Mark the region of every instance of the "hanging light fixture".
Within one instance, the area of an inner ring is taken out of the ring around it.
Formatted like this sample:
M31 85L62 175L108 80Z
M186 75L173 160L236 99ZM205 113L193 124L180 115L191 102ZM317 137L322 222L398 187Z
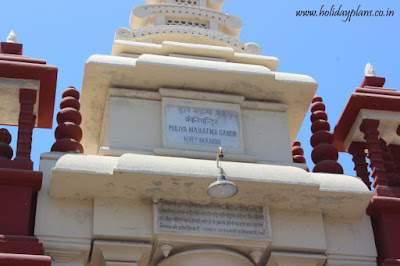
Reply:
M230 198L237 194L238 190L236 184L230 181L226 180L223 169L221 166L221 161L224 155L222 151L222 147L218 147L217 160L217 167L219 170L219 174L217 178L217 181L213 182L208 188L207 193L211 198L219 199L223 199Z

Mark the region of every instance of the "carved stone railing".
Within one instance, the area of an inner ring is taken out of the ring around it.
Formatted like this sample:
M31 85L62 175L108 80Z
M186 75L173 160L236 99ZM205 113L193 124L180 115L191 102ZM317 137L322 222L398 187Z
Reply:
M118 29L116 33L115 40L121 40L136 41L149 40L145 37L167 34L178 34L203 37L203 38L211 40L233 48L238 51L257 55L261 54L261 48L257 44L253 43L246 43L238 39L223 33L207 29L198 28L172 25L162 25L164 26L148 27L132 30L126 28L122 28Z
M167 20L166 21L166 25L176 25L180 26L195 27L207 29L209 29L209 25L208 23L194 22L188 20L174 19L169 19Z
M194 6L198 6L200 2L199 0L175 0L173 1L177 4L183 5Z
M190 6L171 4L157 4L153 5L144 5L136 7L132 10L132 14L130 26L135 29L138 28L148 26L149 21L148 18L153 15L169 16L169 19L188 17L188 21L195 19L205 21L211 21L213 20L219 23L222 23L226 25L228 29L228 33L234 36L238 36L242 27L242 21L237 17L228 15L224 13L208 9L195 6Z
M176 4L183 5L198 6L205 7L216 10L222 10L225 1L223 0L146 0L147 5L148 4L160 4L164 3L171 4L171 3Z

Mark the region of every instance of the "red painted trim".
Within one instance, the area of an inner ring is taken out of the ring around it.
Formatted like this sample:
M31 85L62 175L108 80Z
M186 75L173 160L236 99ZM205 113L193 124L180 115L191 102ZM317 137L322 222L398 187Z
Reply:
M380 185L376 187L374 192L375 196L392 197L396 198L400 198L400 188L398 187L386 186L382 186Z
M52 124L54 108L55 95L56 89L57 74L58 70L57 67L42 64L21 62L10 61L6 61L0 60L0 77L5 78L9 78L32 79L40 81L40 89L38 103L39 101L38 118L38 128L51 128Z
M11 169L31 170L33 169L33 163L34 162L25 160L25 161L6 160L1 160L0 158L0 168Z
M37 191L41 189L42 176L42 172L8 169L0 169L0 213L1 217L0 222L0 233L10 235L20 235L27 236L33 234L36 206Z
M38 192L41 188L42 183L42 179L43 173L38 171L21 170L13 169L1 169L0 167L0 185L16 186L31 187L34 192Z
M360 87L370 86L375 87L383 87L385 83L385 78L372 76L373 77L368 77L366 75L361 83Z
M358 88L354 91L360 93L367 93L378 94L385 95L396 96L400 96L400 92L396 90L388 89L378 89L374 87L366 87L364 88Z
M387 259L380 265L383 266L399 266L400 264L400 259Z
M378 265L396 265L397 260L400 259L400 231L398 227L400 223L400 199L392 197L374 196L371 201L367 209L367 214L371 216L372 223L374 231L376 245L378 253Z
M375 199L370 205L374 207L369 207L368 207L367 211L372 208L376 209L376 212L369 212L373 215L371 218L374 230L375 240L376 245L378 253L378 265L397 265L395 264L384 264L387 262L396 262L396 260L400 259L400 230L398 230L398 226L400 223L400 211L394 212L387 208L385 209L384 205L388 205L394 208L400 209L397 203L393 204L392 200L384 199L386 197L379 197L381 201L379 202Z
M381 213L399 213L400 215L400 198L389 197L377 196L373 196L373 197L370 204L367 209L367 214L371 216L383 214Z
M48 256L30 255L16 254L12 254L0 253L0 265L9 266L28 266L26 265L33 266L51 266L51 258Z
M0 53L9 54L22 55L23 47L23 45L19 43L15 43L1 42L0 45Z
M41 59L37 59L31 58L24 56L11 55L5 54L0 54L0 60L7 61L12 61L21 62L38 64L42 64L46 65L46 60Z
M36 237L20 236L14 236L0 235L0 253L7 253L22 254L39 255L43 255L43 246Z
M364 93L356 92L351 95L349 100L335 128L333 133L335 141L334 142L335 147L341 152L345 152L344 142L361 109L377 110L388 111L400 112L400 96L386 95L379 94L373 93Z

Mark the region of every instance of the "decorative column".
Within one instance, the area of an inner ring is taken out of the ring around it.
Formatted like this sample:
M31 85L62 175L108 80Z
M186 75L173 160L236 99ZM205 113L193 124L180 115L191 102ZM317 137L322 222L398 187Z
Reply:
M292 150L293 162L296 163L306 163L306 159L304 157L304 151L302 147L300 142L296 140L293 144L292 146Z
M328 119L327 115L325 111L325 106L321 97L315 96L312 101L311 110L312 113L311 118L312 125L311 130L313 134L310 141L311 145L313 149L311 157L315 165L313 172L319 172L330 173L343 174L343 169L341 165L337 162L338 156L338 152L333 144L333 136L330 132L330 125L327 120Z
M389 149L395 164L396 168L397 175L400 176L400 145L396 145L392 144L393 145L389 145ZM397 135L400 136L400 127L399 125L396 131ZM400 185L400 184L398 185L399 187Z
M386 142L382 139L380 139L381 147L381 148L383 152L384 165L386 172L386 176L388 180L390 186L397 186L399 183L399 181L396 166L392 155Z
M13 151L10 146L11 136L7 130L0 128L0 259L0 265L18 266L22 265L41 266L51 266L51 258L43 255L43 246L33 234L35 221L37 192L41 189L43 172L33 170L33 163L31 159L32 132L34 127L45 128L51 128L54 108L54 97L56 88L57 72L57 67L47 65L45 60L30 58L22 55L23 45L17 42L16 32L11 31L6 42L0 42L0 81L7 86L0 85L5 92L0 97L0 103L3 108L0 117L0 124L11 126L18 126L18 133L16 155L12 161ZM19 96L15 96L15 89L19 87ZM19 105L19 113L15 111ZM13 86L6 85L11 82Z
M396 167L396 171L397 175L400 175L400 145L389 145L388 147L391 155L393 159L394 163Z
M292 147L292 152L293 162L296 163L306 164L306 160L304 156L304 151L302 147L301 146L301 142L300 142L296 140L293 144ZM307 166L307 169L305 170L309 171Z
M379 124L379 120L364 119L360 126L360 131L364 134L364 138L366 142L366 147L368 150L370 162L370 166L372 170L372 176L374 180L373 185L375 188L379 185L387 186L389 184L388 180L386 176L386 171L384 163L383 152L379 138L379 133L378 128Z
M365 152L365 143L357 142L352 142L352 143L349 147L348 151L353 157L353 161L355 166L354 169L356 172L358 177L360 177L365 184L370 188L371 187L371 183L369 179L370 174L368 170L368 163L366 162L366 158L367 154Z
M20 89L20 113L18 123L18 132L17 149L15 161L19 161L25 165L24 169L29 170L33 170L33 163L30 158L31 152L32 138L32 134L35 123L36 118L33 113L34 106L36 102L36 90L26 89Z
M368 154L373 178L374 194L367 209L367 214L371 216L378 255L377 259L378 265L400 265L400 232L399 228L400 220L400 184L399 180L400 166L400 138L396 138L396 133L400 136L400 128L398 124L400 117L400 92L394 89L383 88L385 78L376 76L372 65L368 63L365 68L365 76L360 86L352 93L346 106L334 130L335 144L338 149L343 152L351 152L357 173L365 182L368 173L366 167L364 149L368 150ZM377 130L382 123L381 132Z
M56 142L52 145L51 151L68 152L83 153L83 148L79 141L82 139L82 131L79 125L81 124L82 118L80 112L79 113L80 105L79 100L80 96L79 92L73 87L69 87L62 93L62 99L60 105L60 110L57 116L58 127L56 129L55 134Z

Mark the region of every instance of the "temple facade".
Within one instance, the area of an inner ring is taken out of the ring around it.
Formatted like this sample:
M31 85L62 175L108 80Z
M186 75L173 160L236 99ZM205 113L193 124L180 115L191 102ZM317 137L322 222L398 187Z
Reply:
M0 91L6 108L0 124L17 124L21 132L18 143L17 156L13 159L8 132L0 130L0 167L7 169L15 163L15 171L31 171L27 175L36 175L38 182L25 196L32 200L27 215L31 218L17 234L37 243L38 249L31 259L39 264L15 262L15 254L31 254L26 251L12 250L3 258L14 265L48 265L61 266L193 266L216 265L220 266L353 265L377 265L377 254L371 220L366 211L374 196L366 177L358 178L345 175L337 160L339 151L347 152L349 143L360 142L360 132L352 129L341 129L341 121L332 135L322 98L314 95L319 84L308 75L278 72L279 58L261 55L261 49L257 44L244 42L239 39L242 23L240 19L222 12L224 0L146 0L146 4L133 8L130 19L130 28L121 28L116 31L111 55L93 55L86 61L81 91L71 86L64 91L57 116L56 140L50 152L42 154L39 172L32 171L30 159L31 132L34 126L51 128L52 113L43 110L53 110L56 68L49 67L47 76L14 76L1 68L4 58L12 62L27 60L18 49L20 44L11 41L2 44L0 59ZM316 166L310 172L306 164L301 146L296 137L311 104L313 160ZM7 247L15 237L12 216L3 240ZM13 186L2 181L0 189L7 191ZM29 105L23 100L27 90L31 93ZM22 155L27 164L16 165ZM369 85L379 78L366 78ZM42 67L45 62L28 61ZM381 162L371 159L372 168ZM17 194L10 194L7 199L12 200ZM0 179L7 175L0 171ZM368 146L372 137L366 137ZM346 137L341 132L353 134Z

